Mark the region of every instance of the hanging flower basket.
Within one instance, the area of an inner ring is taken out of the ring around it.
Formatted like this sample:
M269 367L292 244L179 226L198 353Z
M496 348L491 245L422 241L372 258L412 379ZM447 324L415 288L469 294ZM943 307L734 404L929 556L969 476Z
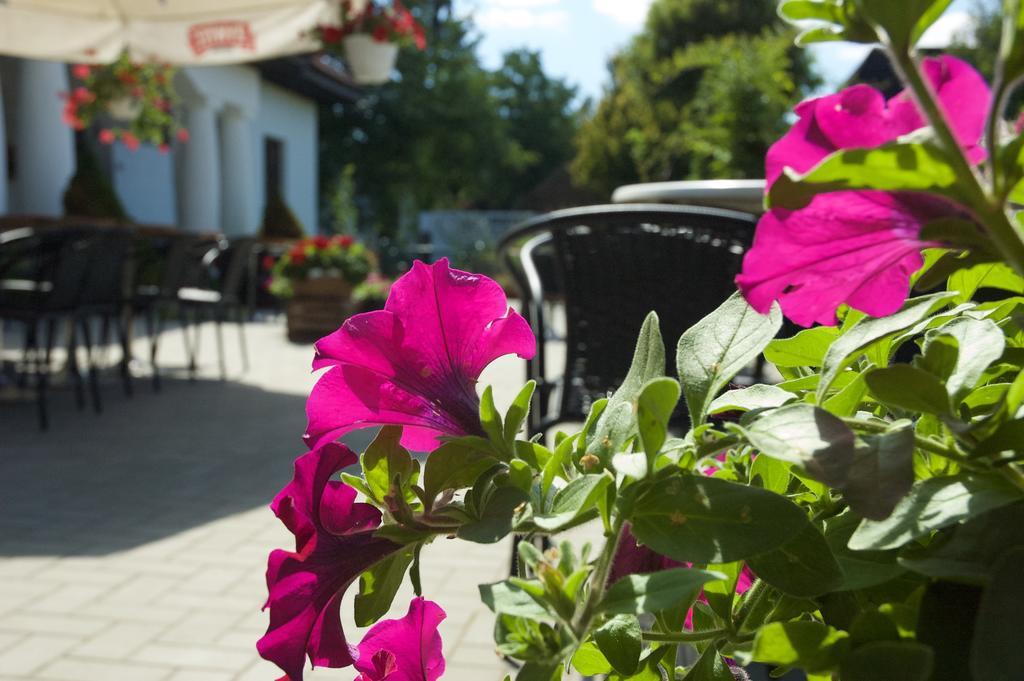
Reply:
M98 133L99 142L109 145L119 140L129 149L135 151L143 142L152 144L164 152L168 151L171 139L175 137L183 143L188 139L188 132L179 126L173 114L173 108L178 99L173 87L174 68L165 64L152 62L142 63L132 61L127 54L123 54L112 64L77 64L70 69L76 84L71 93L65 94L64 121L75 130L84 130L97 123L102 126Z
M345 59L353 75L358 82L364 84L380 84L388 81L394 69L397 60L398 50L398 45L394 43L377 41L367 34L353 34L345 37L343 44Z
M321 43L323 50L344 59L356 81L362 84L373 85L387 82L394 71L399 47L414 47L422 51L426 46L425 30L409 10L398 0L388 3L372 0L360 11L354 13L348 0L342 0L340 8L341 23L337 25L322 25L313 30L313 37Z

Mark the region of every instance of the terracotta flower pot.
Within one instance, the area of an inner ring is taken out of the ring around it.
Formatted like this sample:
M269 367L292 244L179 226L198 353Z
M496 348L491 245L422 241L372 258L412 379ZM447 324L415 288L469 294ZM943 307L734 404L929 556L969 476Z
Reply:
M371 36L364 34L353 34L345 37L343 45L347 63L353 75L358 82L364 84L380 84L388 81L395 66L399 47L395 43L375 41Z

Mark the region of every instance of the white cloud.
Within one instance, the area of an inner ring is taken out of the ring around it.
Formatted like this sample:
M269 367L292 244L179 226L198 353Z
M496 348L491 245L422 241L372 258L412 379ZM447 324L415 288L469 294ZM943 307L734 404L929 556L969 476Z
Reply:
M958 35L971 27L972 19L966 11L953 11L944 15L924 33L919 43L921 47L932 48L944 48L949 46Z
M484 8L476 14L476 22L481 28L493 30L512 29L544 29L555 30L565 28L570 22L570 16L567 11L558 9L542 10L528 9L523 7L496 6L492 5Z
M632 27L640 27L646 18L652 0L591 0L594 11L607 16L621 24Z

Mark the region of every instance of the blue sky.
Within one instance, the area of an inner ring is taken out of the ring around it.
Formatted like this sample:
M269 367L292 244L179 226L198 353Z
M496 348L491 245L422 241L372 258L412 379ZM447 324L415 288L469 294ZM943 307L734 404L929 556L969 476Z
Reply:
M582 95L598 98L607 79L607 59L641 29L650 0L455 0L456 11L465 14L472 13L481 32L480 57L489 68L499 64L503 52L524 46L541 51L546 71L579 85ZM865 47L840 43L815 48L817 63L830 86L843 82L864 57ZM965 22L971 0L956 0L948 13L925 39L930 45L943 46Z

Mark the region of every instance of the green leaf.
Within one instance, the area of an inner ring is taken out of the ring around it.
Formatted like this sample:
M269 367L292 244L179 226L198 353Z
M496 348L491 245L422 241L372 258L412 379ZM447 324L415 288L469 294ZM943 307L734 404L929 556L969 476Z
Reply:
M445 490L472 487L480 475L498 463L492 452L483 450L458 441L451 441L443 444L427 457L424 474L425 497L433 503L439 493Z
M514 442L529 413L531 401L536 387L536 381L529 380L513 401L506 415L503 430L504 441L510 445Z
M628 676L636 672L639 667L640 658L642 651L642 633L636 616L630 615L617 615L604 624L594 632L593 637L598 648L608 661L616 672Z
M831 154L803 176L787 168L769 190L767 201L768 207L795 210L805 208L815 196L822 193L848 190L919 191L944 196L965 205L970 205L968 198L963 195L956 173L942 149L930 143L892 143L866 150L862 148L841 150Z
M893 49L906 50L912 47L926 30L938 19L950 4L952 0L902 0L898 3L893 3L889 0L853 0L864 18L869 22L876 25L888 38L887 42L893 44Z
M1001 262L990 262L976 265L970 268L958 270L951 275L948 281L948 290L958 292L958 296L953 300L958 304L971 301L979 288L995 288L1018 294L1024 294L1024 280L1009 266Z
M877 43L877 37L872 27L863 20L852 2L841 3L830 0L786 0L780 5L779 14L789 21L815 20L815 24L825 22L826 26L815 26L802 32L797 39L798 46L819 42L840 40L865 43Z
M928 681L931 677L933 665L933 655L930 647L913 641L879 641L859 646L844 658L840 666L840 677L845 681L888 681L898 679L902 681Z
M915 484L908 495L899 502L890 517L880 521L864 520L851 537L849 547L855 550L873 550L896 548L934 531L979 514L1016 501L1022 497L1020 491L1001 477L969 475L925 479Z
M659 452L667 436L668 423L681 395L681 387L674 378L657 378L646 383L639 394L637 419L640 437L650 465L655 457Z
M708 646L696 663L683 678L683 681L734 681L734 677L725 661L714 646Z
M461 538L471 542L487 544L499 541L511 532L513 515L516 508L528 499L527 494L515 487L499 487L491 494L478 518L461 526L456 534Z
M1024 440L1024 421L1018 420L1004 423L995 430L993 434L978 444L974 451L976 456L989 456L1006 451L1014 451L1020 449Z
M583 676L592 676L611 673L612 666L595 643L591 641L587 641L580 646L572 657L571 662L574 668Z
M630 369L622 383L609 399L608 406L612 407L618 404L635 402L646 384L654 379L664 377L666 364L664 343L661 334L658 316L655 312L650 312L646 318L641 328Z
M769 315L761 315L752 308L739 293L734 293L723 305L682 334L677 347L677 369L693 425L704 422L711 402L729 381L760 354L781 328L782 316L776 304Z
M566 479L566 469L570 462L573 448L579 436L573 435L564 439L557 445L553 454L544 466L541 478L541 499L547 499L549 491L556 477Z
M796 395L792 393L772 385L757 384L747 388L726 391L710 403L708 413L715 414L731 411L750 411L778 407L796 399Z
M824 537L812 524L808 523L800 534L776 549L750 558L748 562L755 574L772 586L788 594L799 597L814 597L837 589L843 584L843 574Z
M555 494L549 514L535 516L533 520L534 524L547 531L556 531L569 524L580 515L595 509L596 501L599 495L604 494L606 486L612 482L610 475L600 474L593 474L579 476Z
M503 614L537 620L547 620L551 618L550 614L531 596L525 591L507 581L490 584L482 584L478 586L482 602L495 614Z
M409 482L414 469L414 463L410 453L400 445L402 427L385 426L378 434L361 457L361 463L367 487L375 500L380 501L389 493L396 475L400 476L403 486Z
M952 399L959 400L974 388L990 365L1002 356L1006 345L1002 330L991 320L980 320L962 317L949 322L927 334L924 350L926 354L931 345L942 339L952 339L956 344L959 351L951 373L946 380L946 389Z
M776 459L766 456L759 456L754 459L750 469L751 482L760 481L760 486L777 494L785 494L788 489L792 476L787 465Z
M1005 554L1015 547L1024 546L1024 500L974 517L963 523L944 530L926 547L913 547L900 553L899 563L906 568L933 578L960 581L979 585L987 583L992 577L994 568Z
M817 622L796 621L794 622L776 622L768 624L759 630L754 641L752 656L754 661L783 666L799 666L810 672L824 672L835 668L849 647L848 634Z
M850 511L826 520L825 537L844 575L843 590L850 591L865 589L890 581L906 572L897 562L898 553L894 551L854 551L848 547L849 539L861 521L860 517Z
M995 567L991 582L985 590L977 616L971 652L971 667L974 678L989 681L1018 681L1024 665L1024 646L1021 641L1019 621L1024 604L1024 581L1021 577L1024 560L1024 546L1018 546L1003 556Z
M414 551L411 546L386 558L361 575L359 592L354 598L354 618L357 626L364 627L373 624L388 611L401 584L405 574L413 559Z
M822 409L806 404L792 404L760 414L742 429L750 444L766 455L798 466L813 478L831 486L839 486L845 483L854 457L855 436L853 432L839 419Z
M614 583L605 594L599 606L599 611L609 614L635 614L654 613L678 607L688 608L697 597L704 584L726 578L721 573L689 568L675 568L645 575L634 574L625 576Z
M858 373L855 378L826 400L822 406L828 411L836 416L847 417L855 415L867 394L867 385L864 373Z
M865 380L873 396L885 405L911 412L941 415L951 415L951 409L946 388L940 380L926 371L915 366L904 364L896 364L888 367L871 370L865 374Z
M766 359L777 366L788 367L820 367L827 351L831 344L839 335L839 330L834 327L826 327L822 326L803 330L789 338L773 340L765 349L764 354Z
M915 434L909 422L907 426L878 435L862 436L858 441L847 481L840 489L852 509L864 518L882 520L889 517L900 500L906 496L914 483L913 457L915 446Z
M485 389L481 397L479 412L481 424L489 440L503 451L507 450L504 437L504 431L501 416L494 403L492 386L488 385Z
M832 383L843 369L856 359L858 355L873 343L892 337L918 324L947 303L954 296L946 291L909 300L900 311L890 316L879 318L864 318L855 324L832 344L825 356L822 374L817 390L817 398L819 403L824 400Z
M703 564L731 562L764 552L784 543L802 531L808 521L800 509L785 498L768 491L713 478L687 475L659 480L638 496L632 511L633 532L638 541L661 553L677 560Z

